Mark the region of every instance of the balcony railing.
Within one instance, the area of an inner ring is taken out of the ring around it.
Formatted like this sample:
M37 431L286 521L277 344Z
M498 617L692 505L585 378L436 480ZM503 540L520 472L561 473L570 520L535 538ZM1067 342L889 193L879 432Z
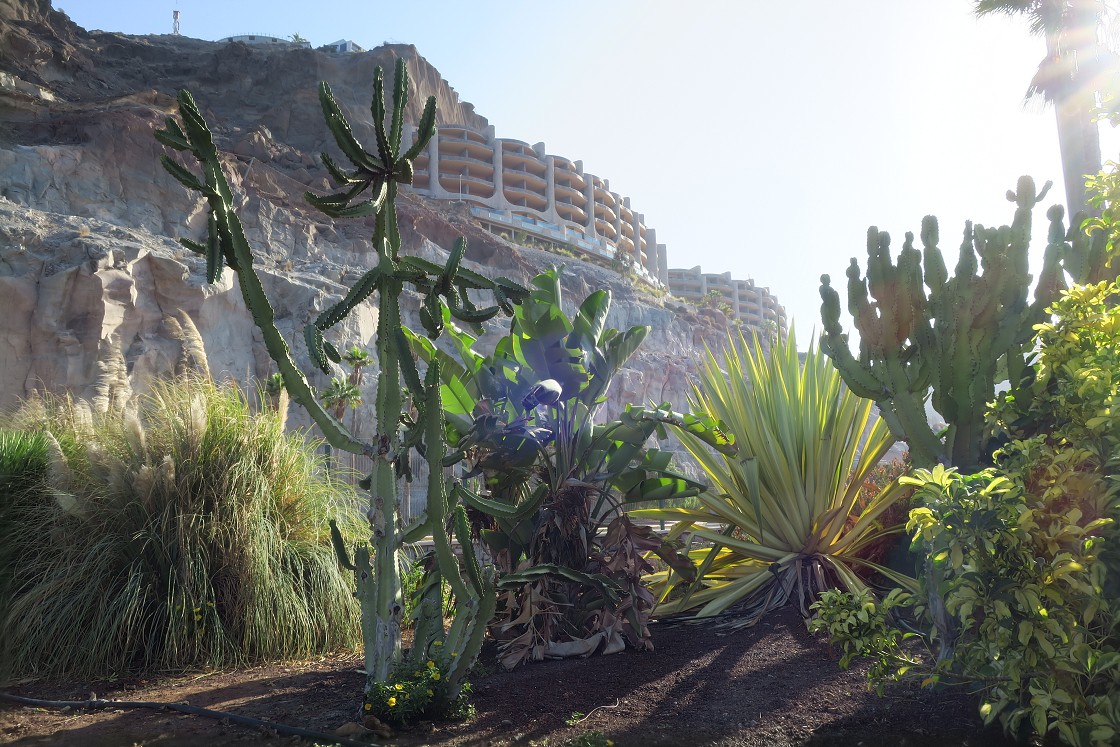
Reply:
M483 135L464 128L458 128L444 125L439 128L438 136L440 141L449 140L472 143L492 147L491 143ZM469 138L467 133L474 136Z
M452 160L475 163L488 167L493 172L494 166L492 161L464 154L452 153L445 153L441 151L439 154L439 160L442 161Z

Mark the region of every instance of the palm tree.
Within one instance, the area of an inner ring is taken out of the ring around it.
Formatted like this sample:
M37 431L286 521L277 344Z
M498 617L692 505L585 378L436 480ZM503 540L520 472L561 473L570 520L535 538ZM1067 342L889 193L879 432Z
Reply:
M363 402L361 392L357 386L345 379L334 377L328 387L320 393L320 399L325 406L334 408L333 416L340 420L348 405L352 410Z
M1028 87L1026 99L1040 96L1055 108L1067 204L1071 217L1080 211L1089 212L1084 176L1101 171L1099 132L1093 118L1099 92L1103 90L1106 69L1114 66L1111 53L1098 41L1097 32L1104 18L1105 0L975 0L975 11L979 17L992 14L1023 15L1029 19L1031 33L1045 38L1046 53Z
M363 380L363 368L372 364L373 360L369 352L355 344L343 354L342 359L351 369L348 379L349 383L356 389L360 390ZM352 415L351 431L356 435L359 433L356 410ZM358 402L353 407L361 403L361 397L359 391Z

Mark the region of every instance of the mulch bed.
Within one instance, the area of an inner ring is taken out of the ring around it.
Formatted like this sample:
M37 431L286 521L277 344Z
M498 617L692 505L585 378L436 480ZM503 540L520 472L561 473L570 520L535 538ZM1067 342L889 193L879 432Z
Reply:
M425 724L378 743L415 747L419 745L483 746L520 745L559 747L592 731L601 732L618 747L686 745L799 746L997 747L1011 745L996 728L985 729L977 714L978 701L964 692L890 688L882 698L867 692L863 669L840 670L827 642L809 635L794 609L775 612L754 628L723 635L706 625L654 625L656 651L531 664L506 673L490 665L494 656L485 657L473 678L477 716L469 722ZM8 693L59 700L87 699L91 690L104 699L180 702L328 732L355 718L364 680L359 659L348 655L307 663L287 663L227 672L111 683L38 682L4 688ZM0 704L0 744L100 746L309 744L210 719L156 711L55 711Z

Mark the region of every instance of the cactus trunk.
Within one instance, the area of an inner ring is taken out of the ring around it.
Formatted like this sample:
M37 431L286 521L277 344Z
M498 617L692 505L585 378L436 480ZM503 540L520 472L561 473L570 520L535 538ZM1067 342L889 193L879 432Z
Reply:
M1042 320L1045 308L1057 297L1063 285L1057 259L1062 255L1062 208L1050 208L1051 238L1033 303L1026 302L1030 283L1027 267L1032 207L1044 197L1049 184L1038 194L1030 177L1022 177L1009 199L1018 205L1011 225L991 230L967 222L955 272L950 278L939 248L937 220L929 215L923 220L921 253L913 247L914 235L908 232L896 266L890 258L890 235L869 228L866 279L854 257L848 270L848 307L860 336L859 359L848 350L848 340L839 323L840 300L827 275L821 276L822 318L825 324L820 346L837 366L846 384L859 395L875 400L895 436L908 443L913 465L928 468L942 462L972 472L991 457L982 415L1001 377L1022 375L1034 324ZM944 440L929 426L924 403L931 394L933 407L946 421Z
M192 154L202 167L203 179L167 156L160 157L165 169L190 190L200 192L210 202L208 242L181 241L187 248L206 256L208 280L217 282L226 264L237 273L243 296L290 396L305 407L332 447L375 459L368 481L370 540L355 548L353 564L338 528L332 522L330 535L341 564L353 571L361 612L368 685L387 682L401 660L401 629L404 615L399 558L404 536L398 514L399 479L408 475L409 451L414 448L427 456L431 470L429 513L407 532L414 537L431 531L436 541L438 561L420 595L415 653L421 657L437 639L456 654L441 699L445 705L460 697L464 675L477 656L496 602L491 569L480 569L471 555L466 580L452 552L444 520L449 506L442 471L446 450L438 366L431 366L422 384L402 325L399 298L407 282L423 296L421 318L430 337L437 337L450 316L470 325L485 321L529 295L527 290L503 277L491 280L459 266L467 245L460 239L444 267L413 257L401 257L395 210L396 183L411 181L413 159L420 154L435 132L435 100L429 97L420 121L415 142L404 152L400 145L409 79L402 59L397 61L391 127L385 131L386 107L382 70L375 71L372 111L377 147L374 153L360 146L326 83L320 85L320 101L329 130L355 171L344 171L325 153L322 162L344 191L321 198L308 192L307 200L332 218L376 217L373 238L379 264L360 278L340 302L328 309L303 331L309 355L328 377L342 356L323 335L374 293L378 292L376 433L372 443L362 442L323 406L290 355L253 264L253 255L233 206L234 200L210 131L189 92L179 92L179 109L183 125L171 117L155 136L165 146ZM456 620L445 635L439 599L441 577L450 581L457 598ZM403 410L402 383L412 400L422 403L417 423ZM474 306L470 292L492 292L497 304L483 310ZM369 198L354 202L368 190ZM465 548L470 538L461 536Z

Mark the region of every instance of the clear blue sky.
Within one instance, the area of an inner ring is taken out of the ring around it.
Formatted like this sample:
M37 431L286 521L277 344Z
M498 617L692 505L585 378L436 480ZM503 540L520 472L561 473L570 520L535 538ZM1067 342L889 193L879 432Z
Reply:
M668 246L670 265L750 277L772 290L795 319L802 348L819 322L818 277L825 271L841 282L850 256L864 257L865 231L871 223L891 232L896 253L906 230L918 231L922 215L937 214L950 267L966 217L989 225L1009 222L1013 208L1003 196L1021 173L1056 182L1051 201L1064 202L1053 111L1023 106L1022 95L1045 49L1020 19L973 17L970 0L806 0L794 4L755 0L474 0L431 0L413 3L343 0L327 3L193 0L56 0L55 4L83 27L135 34L170 33L173 8L181 11L182 34L212 40L239 33L300 34L315 46L346 37L368 48L386 41L412 43L503 137L546 143L549 152L583 161L588 170L610 180ZM1041 258L1045 226L1039 209L1032 257ZM1117 139L1106 139L1105 159L1114 158Z

